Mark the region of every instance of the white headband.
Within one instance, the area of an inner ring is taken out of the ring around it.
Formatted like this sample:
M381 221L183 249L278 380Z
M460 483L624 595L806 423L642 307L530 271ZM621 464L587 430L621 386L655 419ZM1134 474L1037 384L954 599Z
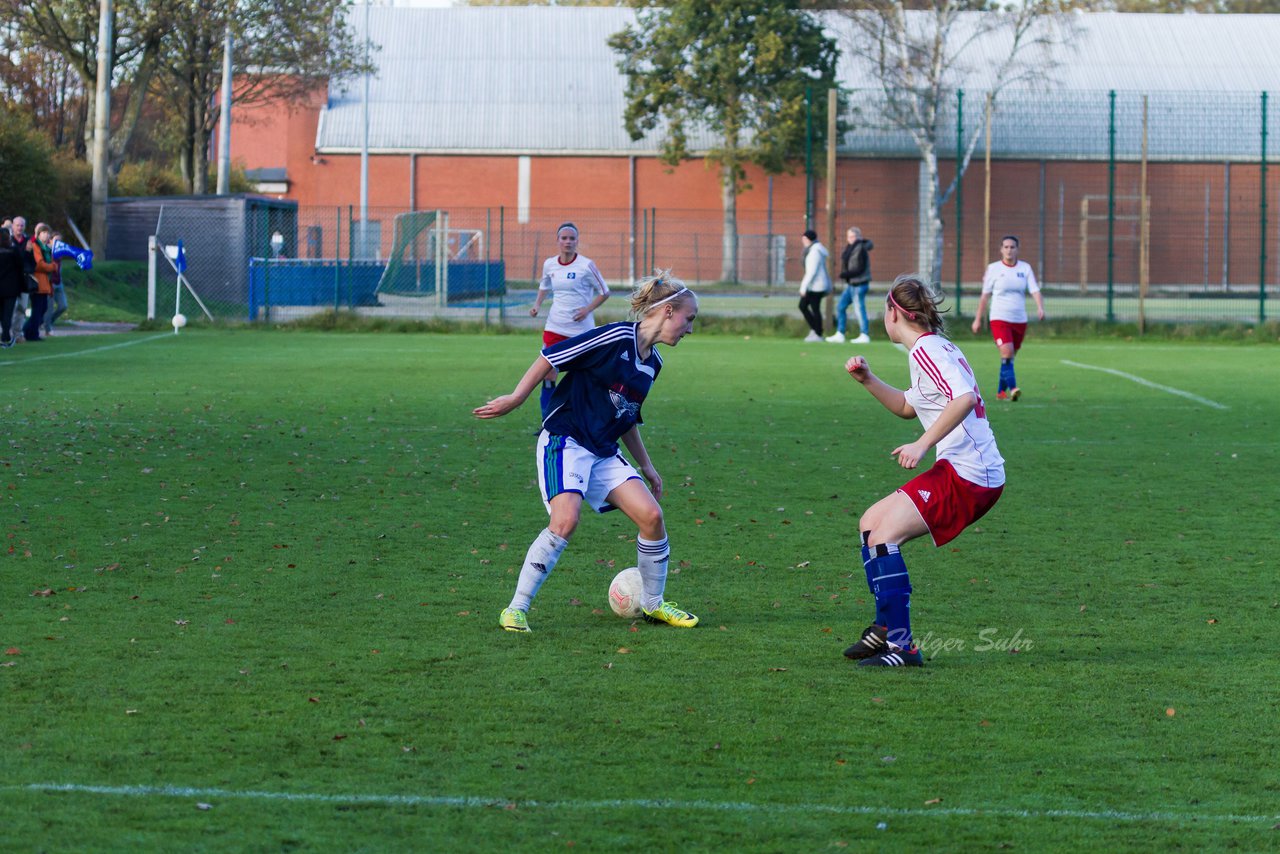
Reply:
M683 286L667 297L654 303L646 310L646 314L654 308L672 300L673 300L681 294L688 291L688 288Z

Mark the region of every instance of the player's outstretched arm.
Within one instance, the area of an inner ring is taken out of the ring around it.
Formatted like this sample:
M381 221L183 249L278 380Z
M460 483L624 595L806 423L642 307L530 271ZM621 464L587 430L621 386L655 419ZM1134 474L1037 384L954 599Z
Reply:
M904 419L914 418L916 414L914 408L907 403L904 392L885 383L872 373L865 358L861 356L854 356L847 361L845 367L850 376L861 384L890 412Z
M662 496L662 480L652 463L640 434L638 426L634 426L619 438L626 447L638 469L645 478L655 499L660 501Z
M473 410L473 415L482 419L489 419L499 417L508 413L519 407L542 381L552 367L546 358L539 355L521 379L512 393L495 398Z
M936 444L962 423L971 411L975 408L977 399L973 393L965 393L951 400L939 415L937 419L923 435L914 442L895 448L891 453L903 468L913 469Z

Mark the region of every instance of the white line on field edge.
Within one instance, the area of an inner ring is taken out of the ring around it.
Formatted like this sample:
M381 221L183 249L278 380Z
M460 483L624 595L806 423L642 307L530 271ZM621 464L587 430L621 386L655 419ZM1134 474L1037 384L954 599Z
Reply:
M0 366L24 364L52 359L80 356L92 353L115 349L166 338L172 338L173 334L164 333L156 335L83 350L38 356L29 358L0 361Z
M1053 818L1137 822L1189 823L1196 822L1261 823L1280 821L1280 815L1247 815L1171 812L1133 812L1113 810L1027 809L963 807L911 808L852 805L762 803L695 800L690 801L655 799L573 800L516 800L462 796L395 794L332 794L301 792L281 792L174 786L114 786L61 783L34 783L23 786L0 786L0 789L137 797L199 798L208 800L235 799L333 804L368 804L390 806L595 810L627 808L659 809L698 812L814 814L919 817L938 816L952 817Z
M1183 397L1206 406L1221 410L1228 410L1228 406L1183 390L1155 383L1138 376L1109 368L1084 364L1065 359L1060 362L1068 366L1103 372L1126 379L1147 387Z

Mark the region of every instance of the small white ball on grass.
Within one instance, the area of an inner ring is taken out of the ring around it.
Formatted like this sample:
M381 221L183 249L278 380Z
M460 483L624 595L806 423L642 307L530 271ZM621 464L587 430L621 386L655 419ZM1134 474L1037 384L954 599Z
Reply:
M181 313L176 313L172 319L172 324L175 330L187 326L187 319L185 315Z

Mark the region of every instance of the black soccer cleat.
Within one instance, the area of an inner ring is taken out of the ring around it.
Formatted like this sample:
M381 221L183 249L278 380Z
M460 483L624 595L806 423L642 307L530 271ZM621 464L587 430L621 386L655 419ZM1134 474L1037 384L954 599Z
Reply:
M875 656L859 661L859 666L876 667L923 667L924 663L922 655L917 647L912 646L908 651L889 643L887 650Z
M887 628L873 623L864 630L859 640L848 647L843 653L846 658L853 660L861 660L875 656L888 649Z

